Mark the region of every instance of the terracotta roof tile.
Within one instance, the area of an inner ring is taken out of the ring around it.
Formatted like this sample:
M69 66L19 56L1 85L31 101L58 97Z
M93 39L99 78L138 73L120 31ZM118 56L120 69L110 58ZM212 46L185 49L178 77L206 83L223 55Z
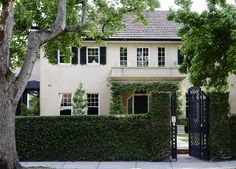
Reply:
M134 18L133 15L125 15L124 18L126 26L126 28L125 29L120 31L113 37L111 38L122 39L180 39L180 37L178 37L177 32L180 27L180 25L172 21L168 21L167 18L168 11L153 11L155 12L151 12L145 13L145 14L148 19L149 23L147 26L141 23L134 22Z

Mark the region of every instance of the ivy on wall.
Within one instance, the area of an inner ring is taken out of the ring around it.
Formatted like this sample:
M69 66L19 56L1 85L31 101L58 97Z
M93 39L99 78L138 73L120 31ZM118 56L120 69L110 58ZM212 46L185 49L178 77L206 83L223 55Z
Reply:
M182 99L182 93L181 86L179 82L161 82L141 83L134 83L132 82L126 83L118 81L111 81L111 97L110 110L110 114L126 114L124 106L122 103L122 94L126 92L136 92L134 91L140 92L145 91L149 93L149 94L153 92L168 93L172 93L176 91L177 97L177 118L183 113L182 104L183 100ZM160 99L160 105L162 101Z

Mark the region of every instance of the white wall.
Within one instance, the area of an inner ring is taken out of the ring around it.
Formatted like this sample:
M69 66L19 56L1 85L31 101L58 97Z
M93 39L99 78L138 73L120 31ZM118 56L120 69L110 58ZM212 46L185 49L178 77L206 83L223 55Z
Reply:
M39 67L37 63L34 69L36 70L40 70L40 87L41 115L60 115L60 109L59 111L60 101L60 93L74 93L79 83L82 82L86 93L98 93L100 97L100 114L109 114L109 106L111 98L110 93L109 83L112 67L120 67L120 47L128 47L128 67L137 67L137 47L149 47L149 67L158 67L157 57L158 47L166 47L166 67L176 67L177 59L177 50L180 44L181 43L151 42L147 42L143 43L137 42L109 42L106 44L107 50L107 64L103 66L103 65L58 65L53 65L49 64L47 60L43 56L44 52L41 52L41 57L40 61L41 69ZM236 76L232 76L229 78L230 88L230 96L231 112L236 114ZM187 92L187 89L192 86L187 77L181 82L184 92ZM99 46L94 44L90 43L85 43L84 46ZM38 75L36 72L32 74ZM37 77L36 75L31 77Z
M60 109L59 111L60 101L60 93L74 93L79 83L82 82L86 93L99 93L100 97L100 114L109 114L110 95L109 82L109 77L111 73L111 68L114 67L120 66L120 47L128 47L128 67L136 67L137 63L137 47L149 47L149 67L157 67L158 47L166 47L166 67L170 67L174 66L177 61L177 47L179 46L179 42L170 44L163 42L160 43L156 42L139 43L135 42L126 42L128 43L120 42L110 42L106 44L107 50L107 64L103 66L104 65L50 65L47 60L43 57L44 53L42 51L41 54L40 87L41 115L60 115ZM89 43L85 43L84 46L99 46L94 44Z

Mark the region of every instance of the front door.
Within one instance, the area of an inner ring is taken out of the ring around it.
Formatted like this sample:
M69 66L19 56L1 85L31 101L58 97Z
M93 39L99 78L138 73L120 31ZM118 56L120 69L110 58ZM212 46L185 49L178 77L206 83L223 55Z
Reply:
M143 114L148 112L148 96L146 95L141 95L139 96L134 96L134 114Z

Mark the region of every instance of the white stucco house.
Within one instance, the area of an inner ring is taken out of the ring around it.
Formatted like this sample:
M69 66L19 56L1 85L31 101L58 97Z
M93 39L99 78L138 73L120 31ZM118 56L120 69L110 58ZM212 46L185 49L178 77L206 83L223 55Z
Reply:
M186 92L191 85L188 80L188 76L184 74L180 74L177 67L181 64L183 59L179 52L179 48L181 44L181 39L176 35L180 25L167 20L167 11L156 11L148 14L149 21L149 25L145 26L140 23L134 23L132 16L125 16L126 29L120 31L113 37L105 41L105 45L100 46L91 40L84 41L83 46L78 49L73 47L72 50L75 56L71 59L71 63L64 63L60 56L59 50L56 57L57 64L51 65L45 57L42 49L40 60L40 116L49 116L70 115L72 110L71 104L73 95L79 83L82 83L86 92L87 106L85 110L85 114L92 115L104 115L109 114L109 107L111 98L110 81L115 80L126 82L140 82L169 81L179 81ZM148 111L148 93L133 92L127 95L124 103L126 107L130 104L137 108L142 103L143 112ZM231 95L230 96L231 108L236 110L235 96L236 90L235 84L236 78L232 76L230 80ZM128 107L126 112L134 114L139 113L138 109L128 110Z

